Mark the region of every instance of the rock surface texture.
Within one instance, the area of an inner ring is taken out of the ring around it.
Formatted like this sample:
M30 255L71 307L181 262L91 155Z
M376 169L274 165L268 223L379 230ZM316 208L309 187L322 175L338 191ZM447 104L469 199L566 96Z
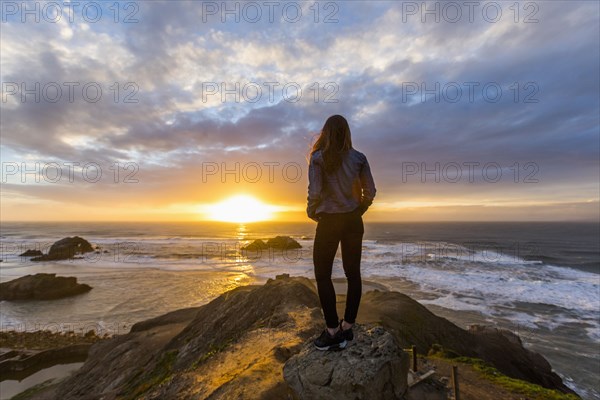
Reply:
M300 352L289 359L284 366L284 378L299 399L321 399L326 400L349 399L402 399L407 390L407 379L409 364L409 359L392 335L379 325L369 328L357 324L353 329L355 337L343 351L321 351L316 349L311 341L306 342Z

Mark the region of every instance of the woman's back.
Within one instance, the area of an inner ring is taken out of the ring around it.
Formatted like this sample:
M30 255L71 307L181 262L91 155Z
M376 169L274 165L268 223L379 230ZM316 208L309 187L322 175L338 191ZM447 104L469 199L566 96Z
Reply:
M309 168L309 181L308 212L309 216L321 213L341 213L353 211L360 206L367 207L372 203L376 190L366 156L353 148L343 152L339 166L332 171L327 171L322 151L318 150L312 153Z

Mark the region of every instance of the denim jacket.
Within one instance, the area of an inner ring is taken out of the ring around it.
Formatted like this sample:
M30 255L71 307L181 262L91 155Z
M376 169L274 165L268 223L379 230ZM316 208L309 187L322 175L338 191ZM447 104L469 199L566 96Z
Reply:
M352 148L344 155L340 167L335 171L329 174L325 173L323 155L319 149L312 154L309 165L309 178L307 215L314 220L318 220L318 213L343 213L353 211L359 208L362 215L372 203L375 196L376 190L374 182L366 156L360 152Z

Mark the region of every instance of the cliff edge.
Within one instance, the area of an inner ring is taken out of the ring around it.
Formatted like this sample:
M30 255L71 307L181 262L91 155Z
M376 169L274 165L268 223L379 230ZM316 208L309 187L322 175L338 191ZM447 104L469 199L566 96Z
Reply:
M75 374L58 384L25 398L34 399L183 399L209 398L214 399L298 399L298 389L294 390L294 374L303 373L301 366L311 364L310 354L325 359L352 358L352 373L326 376L330 384L351 386L359 381L364 383L363 388L356 387L355 393L368 392L370 396L357 398L398 398L405 390L406 355L400 349L416 345L420 354L426 354L433 348L442 348L465 357L481 359L509 377L526 381L567 394L572 392L551 369L550 364L540 355L524 348L516 336L495 330L467 331L432 313L419 303L400 293L375 290L364 293L357 321L356 354L351 354L352 348L329 354L315 354L310 348L311 342L324 328L316 287L308 278L283 276L268 280L267 284L242 286L224 293L204 306L179 310L135 324L129 333L96 343L91 347L87 361ZM378 365L382 373L372 374L374 358L379 358ZM381 394L365 390L373 387L387 388ZM284 365L288 362L288 379L284 380ZM329 373L331 365L322 367ZM377 356L378 349L385 350Z

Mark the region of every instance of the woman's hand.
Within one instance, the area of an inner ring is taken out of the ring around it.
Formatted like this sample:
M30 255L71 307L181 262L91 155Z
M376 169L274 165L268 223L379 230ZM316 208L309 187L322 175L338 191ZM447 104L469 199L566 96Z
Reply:
M367 211L368 207L367 207L363 204L359 205L355 211L357 211L361 216Z
M318 214L314 215L309 215L309 218L316 222L319 222L322 216Z

